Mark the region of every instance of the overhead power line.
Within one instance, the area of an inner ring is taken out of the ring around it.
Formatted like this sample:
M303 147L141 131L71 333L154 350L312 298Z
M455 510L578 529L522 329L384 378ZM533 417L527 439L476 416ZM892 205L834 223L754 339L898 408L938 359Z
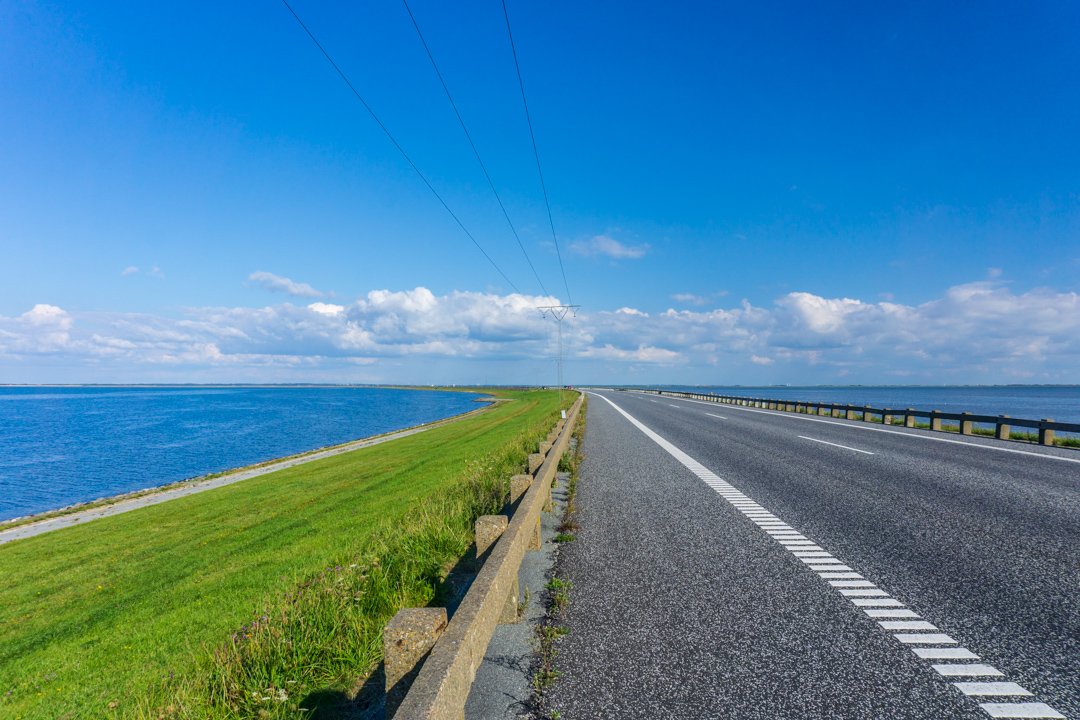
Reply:
M406 9L452 107L478 162L479 163L503 214L528 264L539 284L544 295L549 295L534 266L515 228L473 141L469 132L430 50L407 1L403 0Z
M468 230L400 145L338 66L289 4L286 0L281 0L286 7L357 98L401 154L420 178L476 247L496 270L519 295L523 294L488 254Z
M563 281L569 303L573 303L570 295L557 238L555 231L549 202L544 181L531 119L529 112L521 74L513 38L505 0L502 1L508 33L520 87L528 125L546 207L550 226L558 258Z

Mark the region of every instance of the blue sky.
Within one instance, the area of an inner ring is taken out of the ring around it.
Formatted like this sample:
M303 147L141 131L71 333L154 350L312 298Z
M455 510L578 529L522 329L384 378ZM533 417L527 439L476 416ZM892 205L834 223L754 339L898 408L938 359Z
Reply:
M1080 9L1074 4L750 4L518 3L508 5L572 300L583 305L570 346L567 379L577 382L1080 382L1080 81ZM0 18L0 382L263 381L528 382L552 378L552 328L529 307L567 299L550 236L500 3L447 4L416 0L410 5L547 291L531 277L401 3L296 3L294 7L428 178L525 297L516 294L469 242L328 65L282 3L2 3Z

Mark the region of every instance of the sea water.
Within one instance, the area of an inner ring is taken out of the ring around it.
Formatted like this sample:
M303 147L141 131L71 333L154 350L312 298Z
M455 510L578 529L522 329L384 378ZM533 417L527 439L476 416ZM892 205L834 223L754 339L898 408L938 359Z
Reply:
M344 387L0 387L0 520L8 519L247 465L421 424L477 409L476 393Z

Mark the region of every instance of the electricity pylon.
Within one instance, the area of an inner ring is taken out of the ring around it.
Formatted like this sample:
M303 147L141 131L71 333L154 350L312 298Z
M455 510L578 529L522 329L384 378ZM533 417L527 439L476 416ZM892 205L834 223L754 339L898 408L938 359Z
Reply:
M563 376L563 353L562 330L562 322L567 313L572 313L574 318L581 305L558 305L554 306L538 306L545 318L548 311L557 320L558 326L558 353L556 358L557 364L557 371L561 405L563 398L563 390L565 386Z

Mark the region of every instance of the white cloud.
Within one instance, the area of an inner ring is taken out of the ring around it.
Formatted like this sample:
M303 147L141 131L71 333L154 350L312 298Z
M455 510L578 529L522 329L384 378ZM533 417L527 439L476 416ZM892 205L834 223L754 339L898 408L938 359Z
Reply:
M288 278L283 277L264 271L257 271L250 274L248 280L255 283L262 288L271 292L279 292L296 297L306 297L310 298L325 297L325 294L316 290L307 283L298 283Z
M700 306L709 304L713 302L712 300L708 298L687 293L678 294L672 295L671 298L682 304Z
M153 277L164 279L164 273L159 267L155 266L149 271L147 271L147 274Z
M643 257L650 248L648 244L629 246L622 243L607 235L599 235L589 239L572 243L569 247L571 251L584 256L606 256L615 259L635 259Z
M773 373L777 379L794 382L812 372L822 379L848 374L848 378L877 383L895 375L941 382L1001 382L1038 376L1060 382L1080 382L1080 295L1036 289L1019 295L988 281L952 287L941 298L916 306L794 292L779 297L771 308L756 307L745 301L730 309L664 311L650 314L630 307L581 314L563 331L569 362L602 369L615 382L622 367L726 368L734 382L742 372ZM76 313L43 303L16 317L0 317L0 361L7 367L43 367L46 362L77 367L233 368L241 380L262 368L288 368L295 378L333 368L401 366L401 373L424 373L447 362L535 363L554 354L554 328L534 307L558 302L552 298L461 291L439 296L420 286L410 291L377 290L346 306L315 301L305 307L286 303L260 308L190 308L179 318L127 313Z
M137 273L139 272L139 268L135 266L129 266L121 272L121 276L125 276Z

